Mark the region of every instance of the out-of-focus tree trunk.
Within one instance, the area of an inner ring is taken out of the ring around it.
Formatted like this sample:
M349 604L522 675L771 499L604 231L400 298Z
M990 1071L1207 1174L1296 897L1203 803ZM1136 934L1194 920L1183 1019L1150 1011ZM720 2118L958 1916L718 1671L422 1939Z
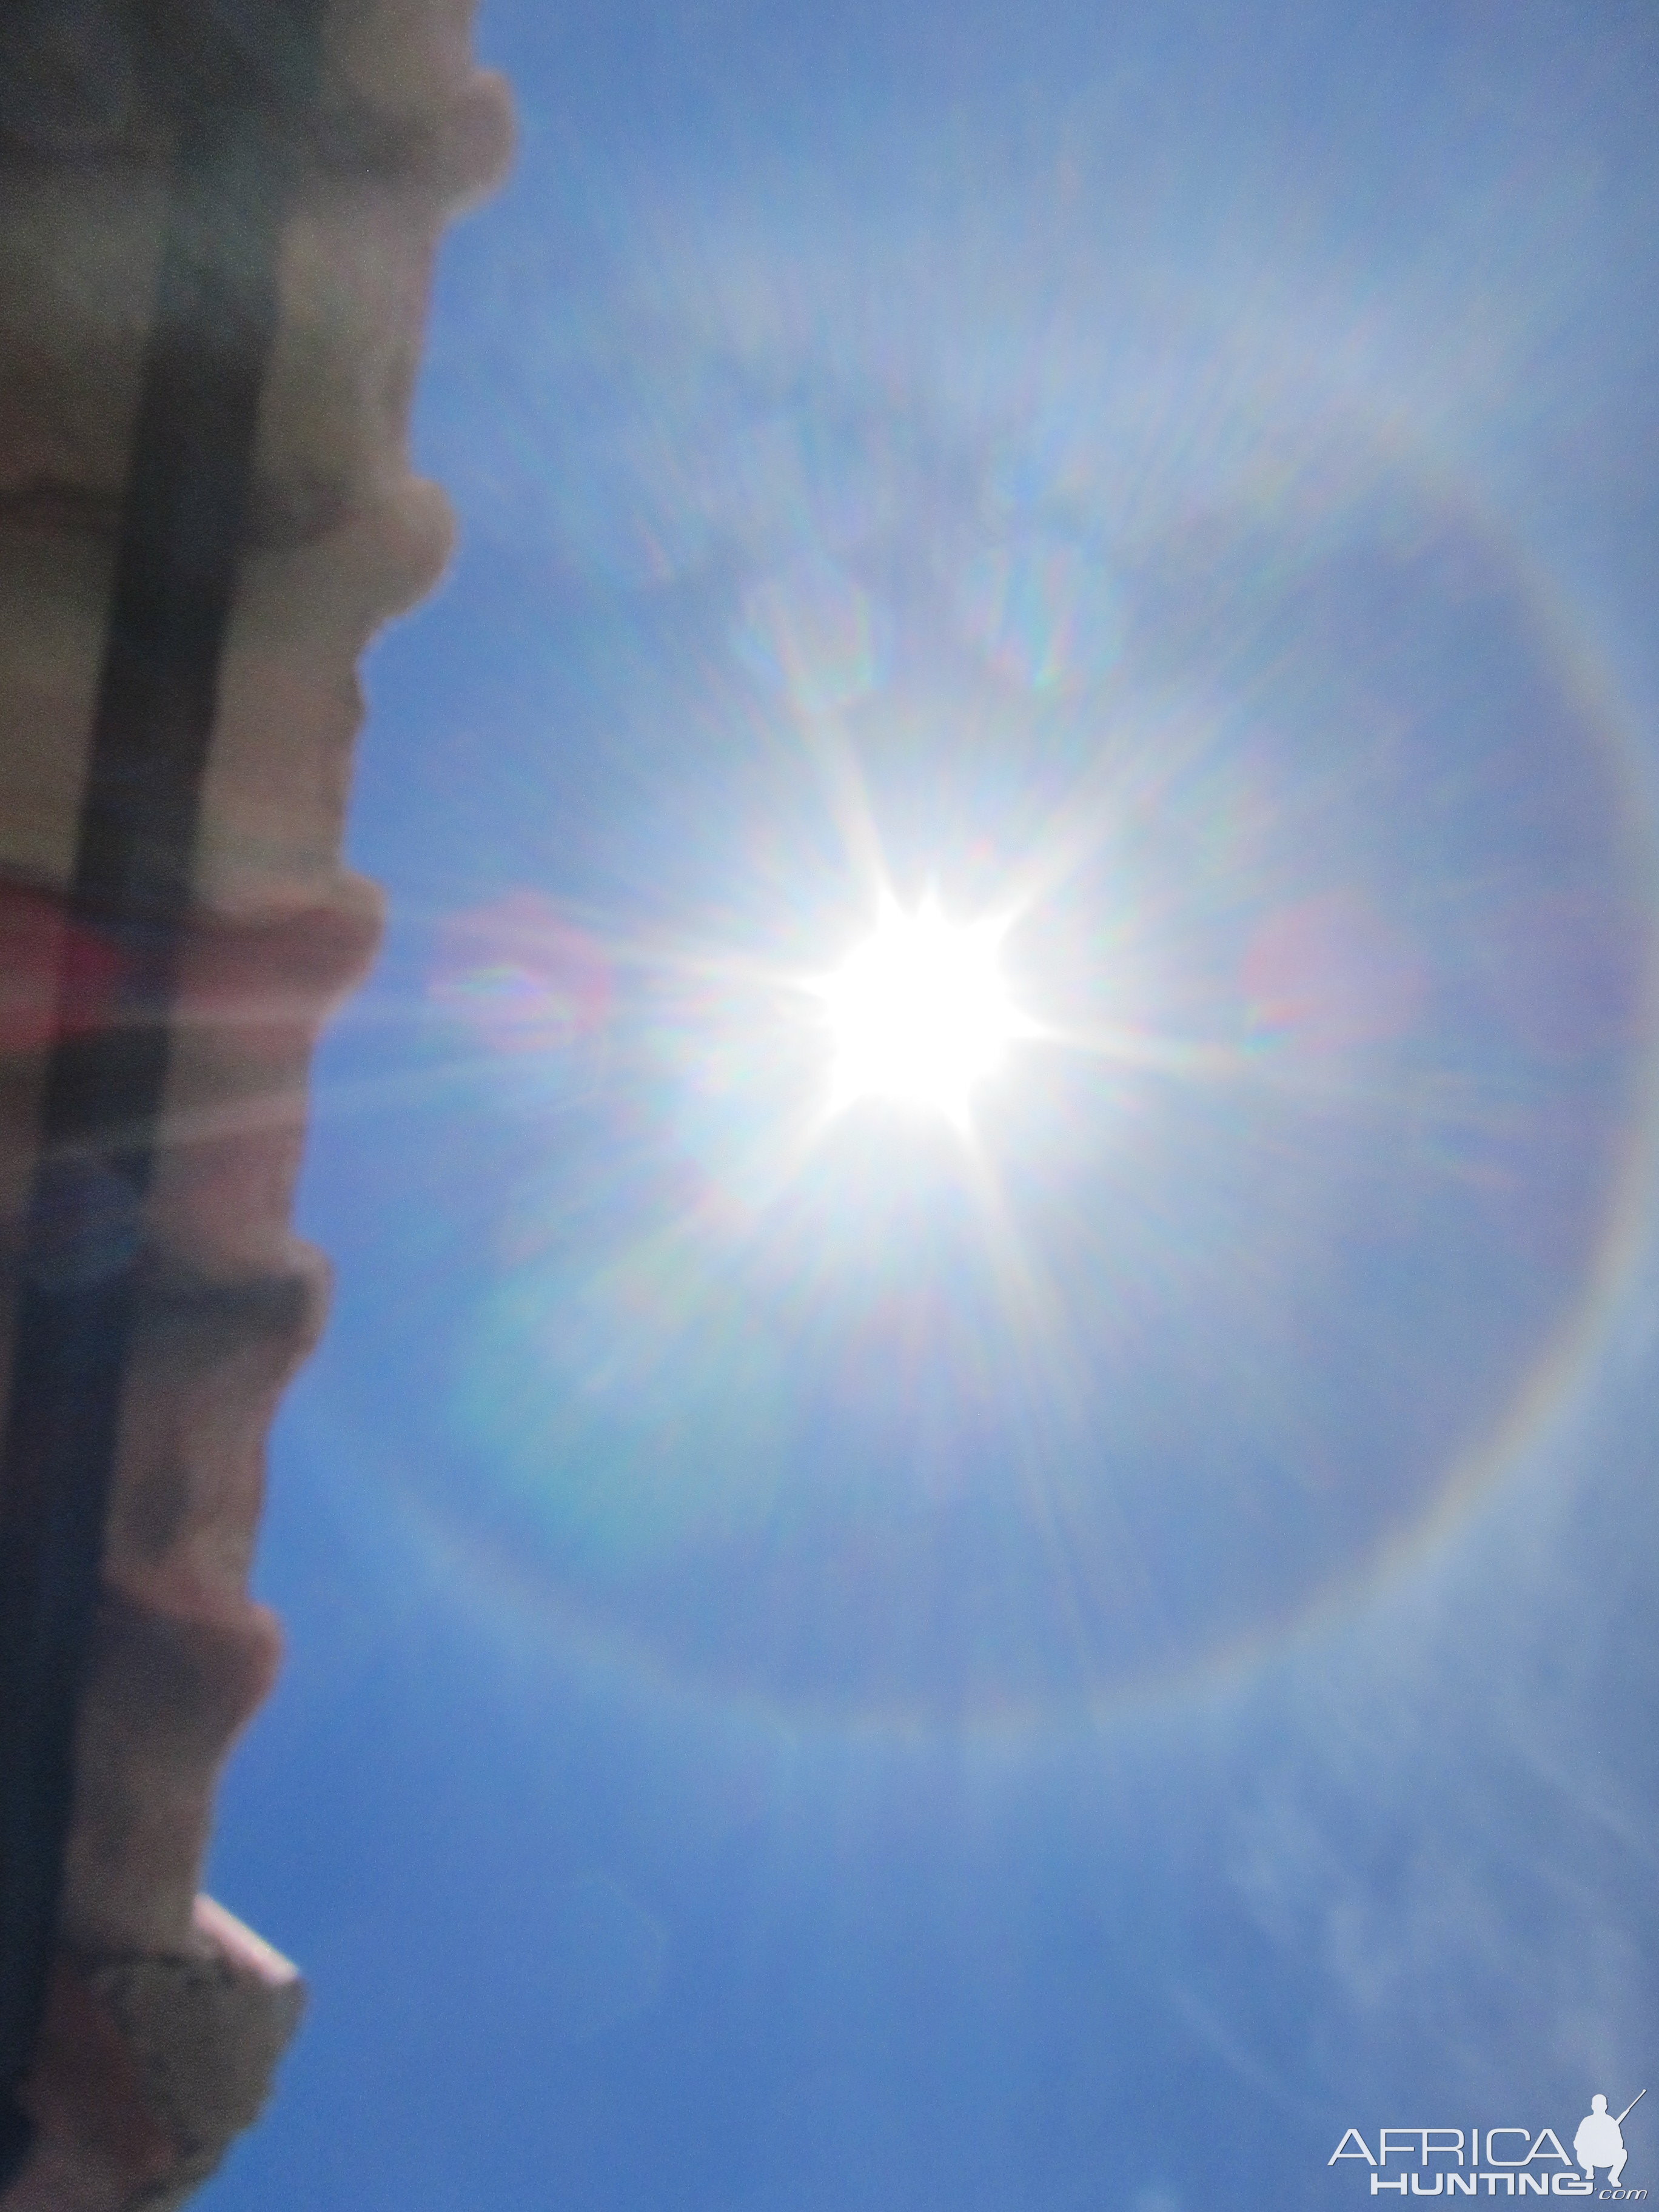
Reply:
M279 1662L278 1626L246 1590L262 1494L265 1431L283 1387L315 1340L326 1297L325 1265L288 1226L318 1027L374 953L380 902L339 859L352 744L362 712L354 664L376 624L431 585L450 542L443 497L410 475L405 431L434 244L447 211L499 175L510 135L503 88L471 66L469 0L330 0L319 99L305 115L283 113L277 89L250 111L258 131L286 133L297 177L278 252L280 323L260 408L252 483L179 946L164 1100L148 1203L96 1622L87 1656L56 1966L25 2102L39 2133L3 2212L72 2212L180 2202L256 2114L301 2008L296 1971L197 1890L219 1768ZM46 1068L55 1039L110 1018L120 953L70 904L78 824L179 117L214 100L247 106L247 77L204 59L227 50L202 0L11 0L0 16L0 1230L8 1348ZM246 58L279 88L281 56ZM258 39L281 11L242 9Z

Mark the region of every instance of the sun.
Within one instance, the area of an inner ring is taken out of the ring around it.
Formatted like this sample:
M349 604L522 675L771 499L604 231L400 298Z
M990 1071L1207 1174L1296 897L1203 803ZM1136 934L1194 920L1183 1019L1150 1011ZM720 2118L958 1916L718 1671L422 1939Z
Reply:
M998 921L952 925L931 898L911 914L890 902L884 906L875 929L819 987L835 1046L832 1107L838 1109L870 1097L937 1110L956 1121L964 1122L973 1087L1002 1063L1009 1045L1025 1027L1000 970L1000 949L1006 925Z

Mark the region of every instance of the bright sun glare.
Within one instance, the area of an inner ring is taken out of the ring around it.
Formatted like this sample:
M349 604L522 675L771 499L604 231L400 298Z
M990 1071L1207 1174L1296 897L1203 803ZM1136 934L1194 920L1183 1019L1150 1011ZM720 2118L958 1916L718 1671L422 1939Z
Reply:
M912 915L890 903L872 932L821 987L835 1042L834 1105L842 1108L869 1096L938 1109L954 1120L964 1119L973 1085L995 1069L1023 1024L1006 990L998 958L1004 926L998 921L953 926L931 900Z

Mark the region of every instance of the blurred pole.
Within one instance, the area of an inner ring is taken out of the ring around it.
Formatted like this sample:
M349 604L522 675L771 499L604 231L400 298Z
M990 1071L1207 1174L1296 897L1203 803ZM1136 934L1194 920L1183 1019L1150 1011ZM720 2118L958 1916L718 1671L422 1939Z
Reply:
M176 124L169 209L124 509L58 977L60 1018L45 1079L33 1200L25 1233L0 1489L0 2189L27 2157L32 2130L18 2103L43 2015L58 1923L72 1790L78 1697L95 1612L127 1348L143 1263L145 1205L159 1134L178 947L189 910L198 817L248 507L260 397L277 326L279 246L318 72L321 0L214 0L165 15L167 50L140 58ZM74 947L91 937L113 955L117 978L93 1025L66 1019Z

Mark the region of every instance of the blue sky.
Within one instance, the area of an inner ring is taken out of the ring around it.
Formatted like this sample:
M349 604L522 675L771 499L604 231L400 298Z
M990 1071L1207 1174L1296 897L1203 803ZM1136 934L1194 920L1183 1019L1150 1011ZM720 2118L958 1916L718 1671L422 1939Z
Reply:
M205 2196L217 2207L593 2207L593 2212L1139 2212L1338 2205L1368 2191L1330 2153L1347 2125L1575 2126L1597 2088L1620 2109L1655 2067L1650 1445L1659 1290L1650 1229L1655 781L1654 19L1638 6L931 9L503 5L480 28L520 105L515 175L446 248L418 414L418 456L457 502L461 550L438 596L376 646L351 846L392 897L383 963L323 1048L301 1218L339 1269L334 1325L279 1425L258 1585L289 1624L288 1672L230 1772L210 1876L216 1894L305 1965L313 2004L270 2115ZM809 989L871 926L878 875L903 904L1006 917L1005 972L1036 1025L953 1128L872 1100L823 1121L826 1047ZM1630 2122L1631 2183L1650 2179L1648 2106Z

